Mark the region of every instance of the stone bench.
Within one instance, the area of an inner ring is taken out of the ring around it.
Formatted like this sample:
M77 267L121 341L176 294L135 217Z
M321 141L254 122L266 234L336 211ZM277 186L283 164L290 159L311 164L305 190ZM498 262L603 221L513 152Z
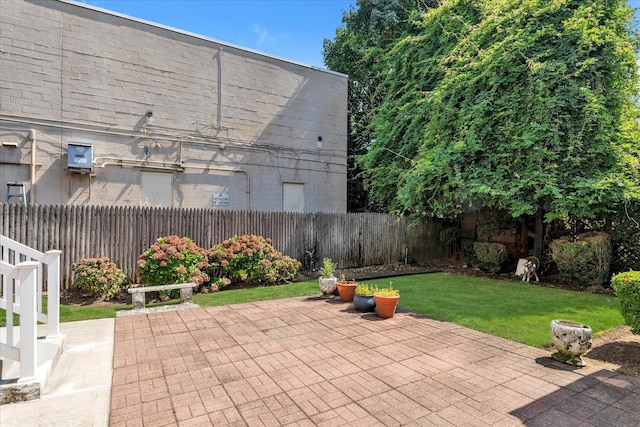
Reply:
M128 289L128 291L132 296L132 301L133 309L143 309L145 306L146 296L146 292L155 292L165 290L169 290L180 289L180 297L181 303L191 303L193 294L193 287L199 286L195 283L180 283L182 284L159 285L152 286L134 287Z

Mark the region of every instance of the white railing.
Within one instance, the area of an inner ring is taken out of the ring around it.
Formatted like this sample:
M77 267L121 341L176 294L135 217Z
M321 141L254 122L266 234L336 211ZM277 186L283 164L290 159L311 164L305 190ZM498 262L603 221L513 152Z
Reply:
M37 364L37 322L47 323L47 338L55 338L60 336L59 321L60 277L60 250L53 250L43 253L0 235L0 281L2 285L0 300L0 308L6 311L6 333L3 342L0 342L0 357L20 361L20 381L26 381L34 377ZM16 344L13 314L20 315L20 344ZM44 272L45 268L47 277L47 313L43 311Z

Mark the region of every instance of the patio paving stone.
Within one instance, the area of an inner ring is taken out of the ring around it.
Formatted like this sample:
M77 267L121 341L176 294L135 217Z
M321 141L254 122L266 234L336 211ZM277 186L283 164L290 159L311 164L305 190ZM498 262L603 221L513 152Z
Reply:
M116 317L110 424L114 426L214 425L219 426L461 426L575 426L640 425L640 380L594 366L574 370L551 359L549 352L401 310L392 319L380 320L375 314L355 312L349 303L315 297L304 297L281 300Z

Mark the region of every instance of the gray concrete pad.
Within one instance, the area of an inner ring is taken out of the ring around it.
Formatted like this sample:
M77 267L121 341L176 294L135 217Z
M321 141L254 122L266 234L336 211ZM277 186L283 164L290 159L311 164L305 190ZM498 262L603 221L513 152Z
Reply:
M0 426L5 427L30 427L105 426L109 425L110 398L111 390L115 319L102 319L76 322L62 323L60 328L65 337L63 350L38 400L8 404L0 407Z

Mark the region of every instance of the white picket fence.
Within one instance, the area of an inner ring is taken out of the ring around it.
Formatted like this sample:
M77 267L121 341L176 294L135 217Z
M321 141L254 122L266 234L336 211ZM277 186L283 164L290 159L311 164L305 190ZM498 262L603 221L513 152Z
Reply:
M58 250L51 250L43 253L8 238L0 235L0 281L1 285L0 308L6 311L6 330L0 345L0 358L13 360L20 362L20 382L25 382L35 377L37 364L37 322L47 323L47 338L56 338L60 336L59 321L60 277L60 256L62 252ZM16 337L17 332L13 317L14 313L20 315L19 332L20 339L18 344ZM47 306L46 314L43 309L43 291L45 287L44 277L46 272Z

